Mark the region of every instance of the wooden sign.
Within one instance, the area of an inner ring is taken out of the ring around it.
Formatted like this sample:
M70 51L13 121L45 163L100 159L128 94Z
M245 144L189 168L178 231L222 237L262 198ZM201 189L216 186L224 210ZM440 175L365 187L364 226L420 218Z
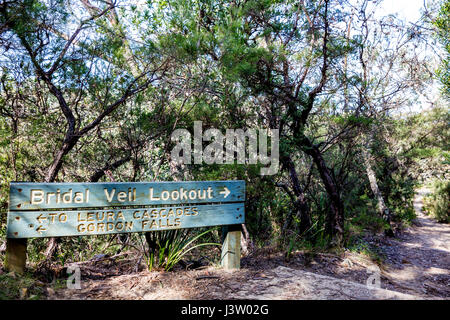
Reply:
M15 238L52 237L137 232L236 224L245 223L244 208L245 189L244 181L203 181L197 182L111 183L10 183L10 202L7 227L7 238Z
M236 202L243 202L245 195L245 181L200 181L198 182L154 182L148 183L144 182L130 183L117 182L113 183L10 183L10 210L18 211L50 209L84 208L89 207L112 207L180 204L190 204Z
M199 181L197 182L151 182L125 183L121 182L109 183L38 183L18 182L10 184L10 198L7 222L7 237L11 246L17 245L10 240L43 237L77 236L152 231L224 225L239 225L245 222L244 202L245 198L245 181Z

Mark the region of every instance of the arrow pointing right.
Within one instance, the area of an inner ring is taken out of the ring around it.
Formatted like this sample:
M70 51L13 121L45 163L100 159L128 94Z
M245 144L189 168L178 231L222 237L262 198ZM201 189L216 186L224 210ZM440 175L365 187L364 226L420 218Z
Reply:
M229 189L226 187L224 187L224 190L219 192L219 194L224 194L224 198L225 198L231 193Z

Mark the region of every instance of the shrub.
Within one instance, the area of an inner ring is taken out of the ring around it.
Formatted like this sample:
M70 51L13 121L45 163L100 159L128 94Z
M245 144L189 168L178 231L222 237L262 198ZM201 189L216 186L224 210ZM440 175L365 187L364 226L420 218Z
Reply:
M194 249L204 246L216 245L220 246L219 243L206 242L204 243L194 244L198 239L216 229L212 228L192 236L189 230L185 230L181 229L173 230L155 231L146 233L146 238L149 245L149 251L147 264L150 271L155 268L158 269L164 269L165 271L169 271L188 253Z
M446 223L450 223L450 182L446 181L438 180L433 185L432 192L429 196L424 199L424 209L426 213L434 217L437 221Z

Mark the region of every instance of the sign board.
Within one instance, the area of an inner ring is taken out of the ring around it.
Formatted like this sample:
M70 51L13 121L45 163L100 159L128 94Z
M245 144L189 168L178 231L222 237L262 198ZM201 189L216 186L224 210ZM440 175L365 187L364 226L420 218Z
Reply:
M245 223L244 205L245 195L245 181L201 181L192 182L84 183L33 183L19 182L10 184L10 201L7 226L7 237L11 239L43 237L75 236L118 233L141 232L222 225L233 225Z

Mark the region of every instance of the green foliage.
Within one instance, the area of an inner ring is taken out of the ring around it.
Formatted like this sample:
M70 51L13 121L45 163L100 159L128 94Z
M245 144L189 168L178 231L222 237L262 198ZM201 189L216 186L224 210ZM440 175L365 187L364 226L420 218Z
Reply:
M27 273L19 276L13 273L0 274L0 300L37 300L42 299L45 294L43 283L41 283L34 278L32 274Z
M379 232L383 230L385 226L385 221L373 210L367 210L371 207L360 207L361 211L356 214L351 220L351 224L359 227L362 229L367 230L373 232Z
M437 29L437 35L443 46L445 51L445 57L442 61L441 65L437 72L437 74L443 85L443 94L450 100L450 0L443 0L439 13L437 17L433 22L434 25Z
M123 101L91 131L79 138L75 147L63 157L56 181L89 181L93 174L109 168L115 181L151 181L176 179L170 156L170 133L177 128L193 129L193 121L203 121L204 128L280 128L280 154L291 157L312 223L307 231L299 232L302 218L298 215L291 173L285 166L276 175L263 177L258 173L262 165L238 164L216 165L192 164L178 169L185 180L225 180L242 179L246 181L246 225L253 241L260 246L277 244L286 247L287 257L298 248L325 250L331 241L325 230L331 210L331 200L323 178L302 140L306 136L316 147L337 188L344 211L347 244L359 251L370 250L352 240L365 233L381 232L387 226L378 214L361 155L362 148L369 148L375 173L382 195L396 222L409 222L414 216L412 201L417 180L438 176L445 179L449 163L449 113L446 105L415 115L401 116L398 111L416 98L427 82L426 72L415 67L425 65L427 54L413 55L424 43L418 38L407 39L400 23L380 21L361 26L361 13L340 2L330 1L325 22L325 1L300 1L256 0L247 1L197 0L150 1L117 6L118 25L110 23L114 14L108 13L85 23L76 40L65 53L61 51L68 42L66 38L88 14L90 10L73 11L64 0L19 0L0 12L1 35L0 86L0 236L4 240L10 181L43 181L66 137L68 122L58 100L43 80L36 63L46 71L62 56L51 78L75 116L75 126L81 128L90 123L125 93L144 83L149 83ZM196 246L194 242L208 233L189 234L182 231L150 233L149 268L171 269ZM54 259L61 263L86 260L99 252L113 254L127 246L136 247L141 235L129 235L126 244L111 236L62 238ZM435 25L448 52L448 18L449 0L443 2ZM46 239L34 239L29 242L29 261L33 264L44 260ZM312 105L308 105L314 89L321 81L325 61L327 67L323 90L318 93ZM436 192L439 215L444 216L444 191ZM448 62L447 58L439 74L448 91ZM304 124L298 119L308 107L312 107ZM373 130L373 139L368 147L362 140ZM323 47L326 21L329 25L327 46ZM127 160L117 168L110 166L120 159ZM106 10L106 3L98 0L95 4ZM110 181L110 177L102 174L99 181ZM345 26L348 21L352 30L348 34ZM289 217L293 224L284 226ZM370 36L365 37L365 26Z
M432 185L432 191L430 195L424 198L424 206L423 208L425 212L433 217L439 222L450 223L450 181L446 181L436 180Z
M187 254L193 250L204 246L219 245L220 247L220 243L206 242L195 244L196 241L207 234L216 229L213 228L194 235L190 232L185 230L177 230L157 231L146 234L147 242L149 244L149 248L147 264L150 271L155 268L161 268L167 271L171 271L178 262Z
M413 205L414 191L416 186L416 182L411 179L402 180L400 176L395 176L391 181L392 184L388 187L390 191L390 195L387 199L387 204L392 211L393 215L393 221L397 221L406 222L408 225L416 216Z
M347 248L350 252L354 252L366 256L372 260L378 263L382 263L384 259L384 255L379 248L373 245L365 239L359 235L355 236L353 236L350 240Z
M367 126L374 122L373 118L368 117L356 116L351 114L349 115L342 115L332 116L331 119L339 125L358 125Z

